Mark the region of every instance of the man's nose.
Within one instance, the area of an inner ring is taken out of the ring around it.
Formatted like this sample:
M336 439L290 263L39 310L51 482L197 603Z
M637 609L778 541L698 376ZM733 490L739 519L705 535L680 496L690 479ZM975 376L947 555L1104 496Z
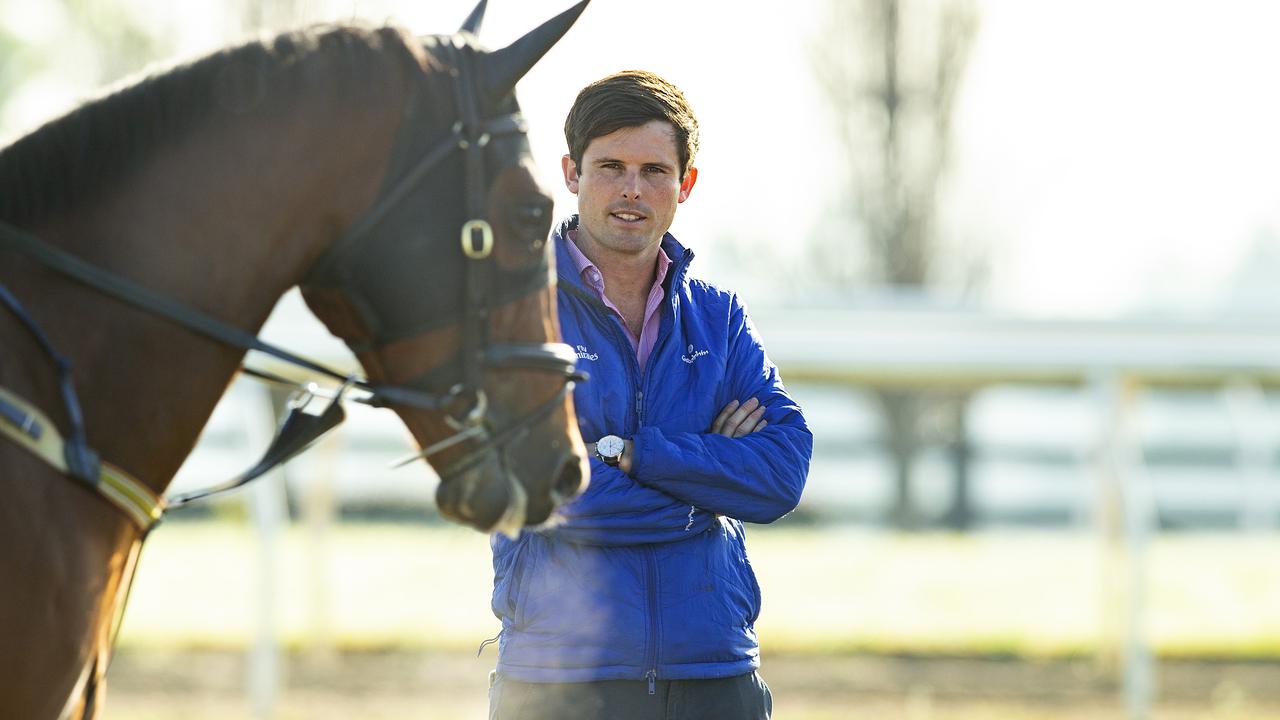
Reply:
M634 201L639 199L640 195L640 176L637 171L632 173L627 173L622 182L622 188L621 193L624 198Z

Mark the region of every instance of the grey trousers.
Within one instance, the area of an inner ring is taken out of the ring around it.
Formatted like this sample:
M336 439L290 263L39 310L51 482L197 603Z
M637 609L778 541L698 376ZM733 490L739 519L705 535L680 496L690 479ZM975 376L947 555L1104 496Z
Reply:
M651 695L648 681L605 681L574 683L527 683L506 678L499 674L491 675L488 720L769 720L772 711L772 697L768 687L757 672L738 676L718 679L656 681Z

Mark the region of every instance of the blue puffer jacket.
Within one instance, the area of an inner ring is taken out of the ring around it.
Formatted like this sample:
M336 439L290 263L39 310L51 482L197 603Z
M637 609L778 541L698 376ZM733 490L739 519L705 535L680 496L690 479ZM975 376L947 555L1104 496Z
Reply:
M662 246L672 261L658 340L643 373L620 323L582 282L566 249L564 235L578 220L573 216L555 234L559 272L559 313L563 339L578 349L579 367L590 373L590 381L576 386L574 399L582 433L588 442L610 433L634 440L631 475L593 459L589 489L562 509L563 521L552 528L523 533L516 542L497 535L492 541L495 575L492 609L502 622L498 671L512 678L535 682L573 682L612 679L679 679L728 677L752 671L760 665L754 623L760 610L760 589L746 555L742 522L770 523L794 509L800 498L811 459L812 436L798 406L787 394L737 296L687 276L692 255L668 233ZM766 407L766 428L735 440L708 432L715 417L729 401L757 397Z

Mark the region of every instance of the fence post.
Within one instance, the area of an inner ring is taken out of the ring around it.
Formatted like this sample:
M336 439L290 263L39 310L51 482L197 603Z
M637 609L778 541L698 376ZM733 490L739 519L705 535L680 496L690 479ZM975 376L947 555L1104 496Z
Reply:
M1108 676L1119 671L1122 699L1128 720L1147 720L1150 716L1155 684L1155 669L1146 629L1147 552L1156 517L1154 499L1143 461L1141 440L1135 412L1139 397L1139 385L1114 367L1093 372L1091 383L1103 414L1096 445L1099 481L1097 526L1102 538L1102 638L1100 644L1100 659Z
M1264 532L1274 527L1277 520L1277 510L1273 494L1269 492L1273 464L1277 449L1277 442L1270 424L1266 395L1256 380L1243 376L1235 376L1224 387L1222 393L1238 442L1236 450L1236 464L1241 483L1240 504L1238 519L1240 529L1246 532Z
M249 651L246 684L253 719L268 720L275 717L282 674L275 607L279 593L278 570L281 554L280 541L287 514L283 469L276 467L245 489L257 547L255 568L253 636ZM253 454L257 455L265 451L274 435L278 407L282 406L287 395L263 386L252 389L258 400L246 403L245 427Z
M333 557L332 531L337 510L334 494L335 482L341 457L346 448L341 427L318 442L306 467L309 473L301 486L300 501L306 540L304 550L306 558L307 616L305 643L310 661L331 667L336 661L336 644L333 631L330 563Z

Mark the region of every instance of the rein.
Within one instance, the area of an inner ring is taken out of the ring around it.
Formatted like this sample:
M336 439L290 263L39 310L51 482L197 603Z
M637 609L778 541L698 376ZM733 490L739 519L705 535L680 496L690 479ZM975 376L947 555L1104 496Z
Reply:
M224 344L273 356L287 363L343 383L321 415L302 413L303 404L295 404L260 462L238 477L211 487L161 500L145 485L121 469L103 462L88 443L79 402L71 379L72 361L57 352L33 318L4 286L0 284L0 303L18 318L57 367L63 404L72 425L70 437L59 437L56 426L34 406L0 387L0 431L72 478L101 495L128 517L145 535L167 510L238 488L297 455L346 418L340 403L346 390L354 387L368 394L351 400L382 409L393 404L439 412L448 411L470 389L464 385L456 385L446 393L431 393L409 386L374 383L330 368L266 342L260 338L72 256L0 220L0 247L19 251L54 269L98 290ZM514 429L526 428L544 417L585 374L576 371L576 354L564 344L547 343L539 345L486 347L479 360L487 367L499 369L531 369L563 374L567 382L555 396L512 425ZM426 458L466 440L490 439L482 424L487 404L479 387L473 391L477 400L463 421L455 421L456 434L419 451L411 459ZM466 469L473 459L470 455L439 474L442 480ZM297 383L245 367L245 374L299 387ZM508 430L492 442L504 444L513 438Z
M456 150L464 150L467 221L461 226L460 245L466 260L460 362L463 381L440 393L409 385L382 384L336 370L261 340L256 336L72 255L0 220L0 248L17 251L58 272L110 296L230 347L259 352L341 383L328 406L319 416L301 412L305 402L295 402L263 458L247 471L225 483L162 500L142 483L102 461L88 443L68 359L57 352L34 320L9 291L0 284L0 300L28 329L58 369L63 404L72 425L71 435L64 440L40 411L10 392L0 395L0 428L8 436L109 501L146 535L167 510L238 488L303 451L346 418L340 402L350 388L366 394L352 399L375 407L403 406L443 413L456 434L416 452L409 460L426 458L466 441L481 445L438 473L444 483L496 452L506 465L500 449L523 436L561 403L575 382L587 379L576 367L576 353L564 343L490 345L488 340L489 274L494 239L491 226L482 218L485 196L483 149L495 135L524 133L524 123L515 113L480 121L471 84L461 77L455 83L461 119L437 142L351 227L338 244L350 248L365 240L380 220L401 204L437 164ZM484 369L544 371L561 375L565 381L555 395L501 430L491 430L487 415L488 403L480 383ZM309 399L316 391L246 367L247 374L300 387ZM56 450L36 452L33 426ZM316 264L333 266L329 251ZM456 407L465 403L465 411L455 416Z

